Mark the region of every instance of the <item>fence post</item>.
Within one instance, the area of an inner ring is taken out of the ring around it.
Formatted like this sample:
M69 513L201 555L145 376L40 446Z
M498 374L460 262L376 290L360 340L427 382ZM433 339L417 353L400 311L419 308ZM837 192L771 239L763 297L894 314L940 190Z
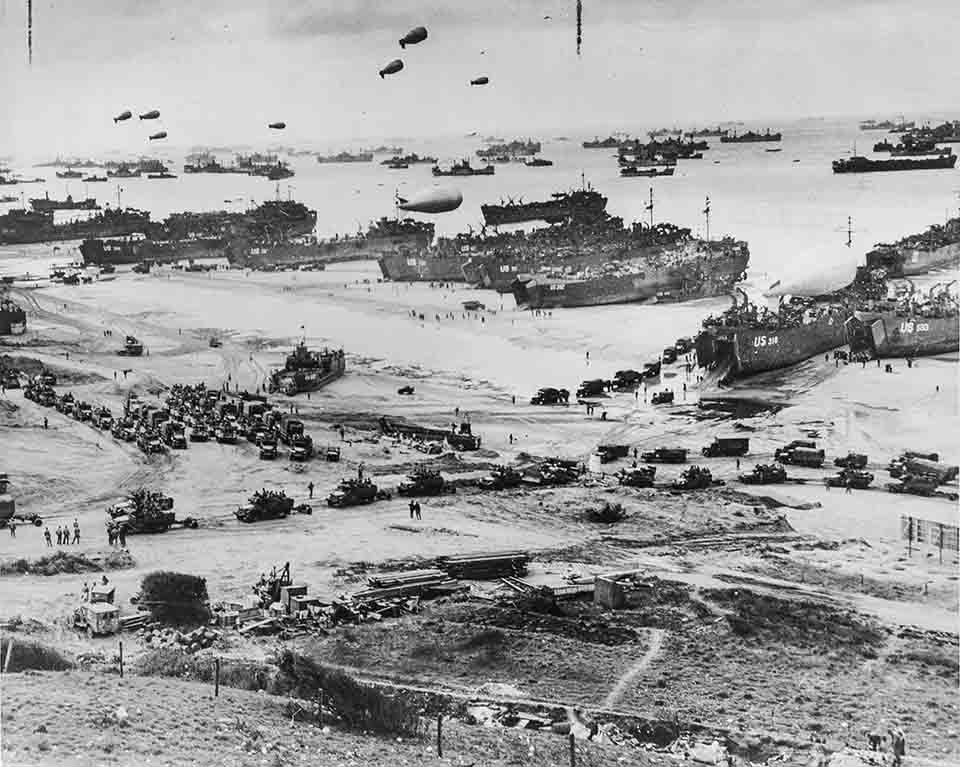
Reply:
M14 642L13 638L9 636L8 641L6 656L3 667L3 673L6 674L8 670L10 664Z
M437 756L442 758L442 714L437 714Z
M214 696L219 697L220 672L221 666L221 661L218 656L215 660L215 670L214 679L215 687Z
M908 557L912 557L912 550L913 528L913 518L908 516Z
M119 673L121 680L124 676L123 665L123 644L121 639L119 642Z
M575 767L576 763L575 735L571 732L568 737L569 739L569 751L570 767Z
M941 522L939 525L940 528L940 532L938 540L939 546L939 564L943 565L943 544L944 530L944 526Z
M323 702L324 694L322 688L319 691L319 713L318 717L319 721L319 725L322 729L323 725Z

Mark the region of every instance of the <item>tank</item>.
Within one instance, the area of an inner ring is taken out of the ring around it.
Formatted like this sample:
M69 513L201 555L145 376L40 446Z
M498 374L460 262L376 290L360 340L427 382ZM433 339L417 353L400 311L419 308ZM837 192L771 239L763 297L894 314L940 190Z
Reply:
M698 466L690 466L682 473L680 477L671 484L671 489L678 490L687 490L704 489L712 486L715 484L722 484L721 481L714 481L711 473L709 469Z
M653 487L656 474L656 467L650 466L638 467L640 468L624 469L617 474L619 484L623 486L646 488Z
M488 476L484 477L479 480L479 485L482 489L489 490L500 490L507 489L519 486L523 480L522 475L515 469L508 466L501 465L495 467Z
M399 495L411 497L413 496L436 495L455 492L454 486L444 480L440 472L419 466L408 477L408 482L400 483L396 491Z
M641 459L646 462L675 463L685 463L687 460L688 449L680 448L667 448L661 447L651 451L641 453Z
M872 473L852 468L844 468L839 474L825 478L825 484L829 487L849 487L855 489L866 489L874 481L874 476Z

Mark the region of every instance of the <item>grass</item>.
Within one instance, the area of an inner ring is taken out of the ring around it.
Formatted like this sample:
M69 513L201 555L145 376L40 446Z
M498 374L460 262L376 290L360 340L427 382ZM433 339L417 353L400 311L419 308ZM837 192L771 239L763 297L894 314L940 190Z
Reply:
M135 567L135 561L127 550L112 550L102 555L91 558L84 554L61 551L35 559L20 558L0 563L0 575L13 575L26 574L52 576L50 575L88 573L130 568Z

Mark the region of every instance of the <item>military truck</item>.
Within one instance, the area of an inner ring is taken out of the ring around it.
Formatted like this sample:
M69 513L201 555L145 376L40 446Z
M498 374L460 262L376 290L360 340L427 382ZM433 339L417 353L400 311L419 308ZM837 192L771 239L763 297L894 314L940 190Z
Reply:
M280 419L279 426L279 439L286 445L291 445L295 439L304 435L304 424L296 417L290 414L283 414Z
M341 481L338 486L326 499L329 507L343 507L367 504L380 500L389 500L391 496L388 492L380 490L369 478L357 479L348 478Z
M741 474L739 477L740 482L750 485L777 484L783 483L787 481L787 473L783 466L778 464L756 464L750 474Z
M614 390L621 391L633 390L639 386L643 379L643 373L632 369L616 371L615 375L611 382L611 386Z
M776 449L774 457L780 463L796 465L819 469L823 464L825 459L825 453L823 449L817 449L814 442L795 440L784 447Z
M82 422L90 421L92 420L93 408L88 402L78 402L74 404L73 417Z
M341 458L341 448L338 446L327 445L324 452L325 460L328 462L339 462Z
M302 435L292 440L290 452L290 459L296 461L306 461L313 457L315 450L312 438L307 435Z
M671 484L671 489L676 490L690 490L705 489L717 485L723 485L723 480L713 480L712 474L708 468L697 466L690 466L682 473L680 477Z
M123 526L127 534L148 534L165 532L173 527L197 528L198 524L195 519L188 517L178 521L173 511L174 499L160 492L140 488L127 496L125 500L107 509L107 527L116 530Z
M610 383L602 379L583 380L575 393L578 398L602 396L609 388Z
M166 449L158 433L152 430L142 429L136 437L138 447L145 453L150 454L159 453L163 453Z
M599 445L597 451L602 465L628 456L630 451L629 445Z
M667 347L663 349L661 356L663 364L671 364L677 361L677 350L673 347Z
M722 456L731 457L738 457L746 455L749 451L749 438L743 437L716 437L712 443L702 449L702 455L706 457L718 457Z
M397 494L408 497L437 495L456 492L455 487L444 479L439 471L432 470L423 466L418 466L408 476L408 481L400 483L397 488Z
M661 447L651 451L641 453L641 460L648 463L686 463L687 459L688 450L684 448L669 448Z
M523 477L521 473L512 467L504 465L498 465L492 469L489 475L481 478L478 483L479 487L486 490L500 490L512 488L519 486L523 481Z
M539 389L536 395L530 401L530 405L546 406L553 405L568 404L569 400L569 391L565 389L559 389L551 387L545 387Z
M628 469L624 469L617 473L618 480L620 485L630 487L646 488L653 487L656 474L656 467L652 466L644 466Z
M651 402L653 405L666 404L672 404L675 399L675 393L671 390L665 390L663 391L655 392L651 398Z
M66 393L58 398L55 405L56 410L61 413L68 415L72 413L75 399L72 393Z
M196 442L207 442L210 438L210 431L206 424L201 421L196 421L190 431L190 440Z
M849 487L853 489L867 489L874 479L873 473L847 467L843 469L839 474L825 478L825 484L829 487Z
M258 440L259 456L260 460L271 460L276 458L278 454L278 441L276 435L271 431L261 433Z
M215 432L215 438L218 443L225 444L236 444L238 440L238 436L233 422L228 420L223 420L217 425Z
M929 477L936 480L938 485L957 479L958 467L934 461L926 457L906 453L891 460L888 469L891 477L898 478L908 475Z
M112 412L107 407L99 407L93 411L92 419L92 424L97 428L101 430L110 430L113 425L113 419Z
M926 497L943 497L954 502L960 499L958 493L938 491L939 483L936 478L928 475L912 475L908 474L902 476L901 481L897 483L887 483L886 488L889 492L911 494Z
M121 349L117 350L117 354L121 356L141 356L144 350L143 345L135 336L128 335L125 340L125 344Z
M187 442L185 434L185 428L182 423L175 421L166 421L163 425L162 431L163 439L166 445L173 449L187 449Z
M235 510L235 515L240 522L249 523L273 519L281 519L286 517L294 510L294 500L286 495L284 491L273 491L262 489L248 498L248 504Z
M833 462L834 466L839 468L860 469L864 469L868 462L868 455L850 452L846 456L835 458Z

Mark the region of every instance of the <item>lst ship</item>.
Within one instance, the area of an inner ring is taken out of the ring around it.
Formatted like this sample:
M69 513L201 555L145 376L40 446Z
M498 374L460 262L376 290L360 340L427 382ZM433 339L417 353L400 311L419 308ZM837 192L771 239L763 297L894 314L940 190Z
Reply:
M501 205L484 204L480 206L486 225L494 226L540 220L549 223L557 223L572 217L593 217L604 213L608 199L603 195L590 188L568 192L553 193L550 200L526 203L511 201Z
M943 226L933 225L923 233L906 237L892 244L879 244L871 251L866 254L866 265L871 268L884 268L890 277L902 277L924 274L932 269L955 265L960 259L960 216L947 221Z
M960 314L956 298L950 295L946 288L919 299L913 294L897 300L874 301L856 310L853 317L847 321L847 333L852 352L861 352L877 358L911 358L920 356L956 352L960 349Z

